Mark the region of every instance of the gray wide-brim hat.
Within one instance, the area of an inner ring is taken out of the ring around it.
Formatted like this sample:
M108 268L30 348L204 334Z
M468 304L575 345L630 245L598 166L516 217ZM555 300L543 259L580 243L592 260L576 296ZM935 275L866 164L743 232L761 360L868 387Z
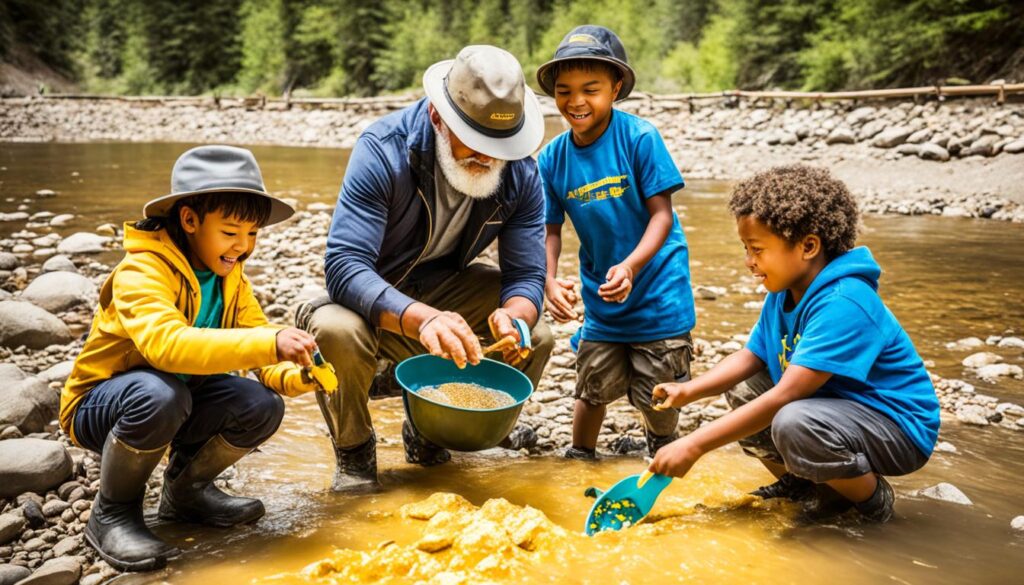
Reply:
M618 69L622 77L622 86L615 101L620 101L629 96L635 86L635 73L629 65L624 47L616 34L605 27L594 25L583 25L573 29L563 39L557 48L553 59L540 66L537 71L537 82L550 97L555 97L555 81L552 69L557 63L573 60L591 60L605 62Z
M486 45L471 45L461 50L455 59L442 61L433 65L424 73L423 84L426 95L447 126L469 148L492 158L509 161L526 158L538 149L544 137L544 119L536 96L526 84L520 64L512 54L502 49Z
M290 218L296 211L291 205L267 192L256 160L252 152L247 149L224 145L207 145L193 148L185 152L177 160L171 173L171 193L151 200L144 205L143 214L145 218L167 217L175 203L180 199L196 195L219 193L245 193L267 197L271 203L271 213L265 225L275 224Z

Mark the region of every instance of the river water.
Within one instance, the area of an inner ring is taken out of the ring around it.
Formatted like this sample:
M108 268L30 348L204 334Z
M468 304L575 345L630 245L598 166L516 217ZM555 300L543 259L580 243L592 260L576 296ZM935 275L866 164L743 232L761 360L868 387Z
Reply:
M571 539L562 561L534 566L526 580L577 583L668 582L787 583L829 580L833 583L1020 583L1024 574L1024 538L1010 529L1010 519L1024 513L1024 432L964 426L944 416L940 439L956 445L957 453L937 453L921 472L892 480L898 494L896 519L886 525L800 526L791 506L750 504L741 494L771 479L759 465L731 446L706 456L687 477L670 485L654 510L652 525L620 533ZM421 525L402 518L396 510L439 491L459 493L477 505L496 497L539 509L560 526L579 533L591 502L581 495L586 486L606 487L643 468L636 459L610 458L594 465L549 458L510 458L500 453L456 454L452 464L427 470L404 464L398 432L403 410L397 400L376 401L371 407L384 443L379 448L383 494L345 498L328 493L333 464L327 433L313 399L292 399L281 432L238 466L236 481L241 492L262 497L269 513L258 524L228 531L161 524L156 530L187 551L164 575L124 578L129 582L241 583L299 569L330 554L334 547L372 552L383 540L407 545L420 537ZM937 374L969 380L981 392L1024 403L1024 383L1009 379L992 385L970 377L959 363L970 351L948 350L944 344L965 337L1024 333L1024 260L1020 255L1024 226L1000 222L933 217L867 216L860 243L869 246L883 268L881 294ZM168 192L168 170L187 144L0 144L0 212L9 213L26 204L28 212L77 213L61 235L136 218L145 199ZM743 264L742 248L725 207L728 183L694 182L674 199L691 247L693 282L728 289L715 301L698 301L698 337L723 340L748 330L757 317L756 296ZM270 190L306 203L332 203L349 153L331 149L253 147ZM953 483L975 502L971 507L914 496L914 491L941 482ZM570 238L563 253L562 273L575 271L574 243ZM1022 364L1021 350L989 348L1010 363ZM31 195L43 187L59 192L55 199L39 199ZM0 222L0 238L21 227Z

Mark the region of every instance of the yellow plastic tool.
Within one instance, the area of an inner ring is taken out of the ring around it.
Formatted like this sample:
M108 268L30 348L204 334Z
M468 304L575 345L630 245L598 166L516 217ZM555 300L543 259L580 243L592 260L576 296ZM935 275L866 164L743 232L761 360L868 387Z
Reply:
M332 365L324 359L318 348L313 352L312 357L314 364L309 371L310 376L319 384L324 391L331 393L338 389L339 384L335 369Z

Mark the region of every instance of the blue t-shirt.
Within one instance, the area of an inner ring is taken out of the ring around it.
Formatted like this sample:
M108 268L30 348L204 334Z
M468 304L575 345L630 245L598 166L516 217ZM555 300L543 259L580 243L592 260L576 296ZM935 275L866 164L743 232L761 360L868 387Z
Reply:
M867 248L858 247L832 260L816 277L798 304L787 312L784 307L789 291L768 294L759 319L751 333L747 348L764 361L774 383L778 383L788 365L797 365L834 375L815 393L813 397L834 397L856 401L891 418L925 455L930 455L936 442L939 428L939 405L932 382L908 335L876 292L880 269Z
M690 280L687 244L677 217L673 212L673 226L663 246L634 278L632 291L624 303L606 302L598 296L598 287L605 283L608 269L624 260L637 246L651 218L645 206L646 198L680 189L684 182L657 129L647 121L625 112L614 110L608 128L595 142L582 148L573 144L570 130L558 136L540 152L538 163L546 198L546 224L562 224L567 212L580 239L580 272L586 316L581 335L584 340L639 343L674 337L688 332L695 326L695 312Z

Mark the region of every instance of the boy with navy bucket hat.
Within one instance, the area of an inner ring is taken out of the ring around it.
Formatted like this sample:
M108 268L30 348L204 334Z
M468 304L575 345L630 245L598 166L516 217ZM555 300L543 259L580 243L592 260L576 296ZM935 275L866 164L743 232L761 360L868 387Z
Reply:
M655 126L639 117L613 108L613 103L628 97L636 80L622 44L614 32L601 26L583 25L567 33L552 59L537 70L538 84L554 101L571 128L548 144L539 155L538 164L545 191L547 270L545 293L549 314L560 323L576 319L574 285L556 277L561 244L561 228L567 213L580 238L580 273L586 317L572 340L577 353L577 382L572 445L565 453L566 458L594 459L607 404L625 395L644 418L647 451L650 455L676 438L678 410L658 411L651 406L651 393L656 384L690 379L691 331L695 323L687 243L671 203L671 195L685 184Z
M170 448L159 509L160 519L228 527L257 520L266 512L260 499L228 495L212 483L220 473L256 448L276 431L285 412L281 395L297 395L319 388L305 369L316 346L312 336L303 331L269 324L242 269L245 260L253 253L259 228L290 218L294 208L267 192L252 152L231 146L211 145L191 149L178 158L171 175L172 192L145 204L143 221L124 223L124 257L104 283L91 329L61 394L60 425L75 444L102 454L99 489L84 533L87 541L109 565L126 572L156 569L181 552L149 531L142 512L148 478ZM226 372L257 369L259 381Z

